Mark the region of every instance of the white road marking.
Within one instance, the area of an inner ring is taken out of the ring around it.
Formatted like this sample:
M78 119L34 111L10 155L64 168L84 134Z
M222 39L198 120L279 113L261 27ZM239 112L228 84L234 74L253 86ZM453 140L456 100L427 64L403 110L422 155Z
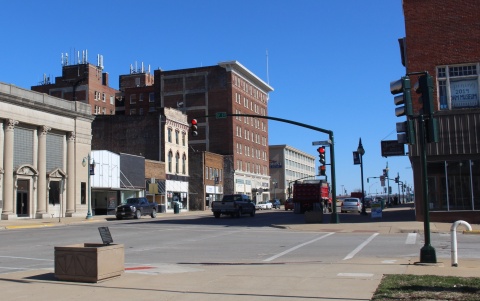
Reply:
M385 264L392 264L396 263L397 260L383 260L382 263Z
M371 273L338 273L337 276L342 277L354 277L359 278L372 277L375 275Z
M347 260L352 258L362 249L376 237L379 233L375 233L372 235L365 241L361 244L354 250L343 259L343 260Z
M286 254L304 246L317 241L321 239L325 238L335 233L333 231L322 236L307 242L301 244L284 251L278 254L264 260L262 261L271 261Z
M23 257L7 256L0 256L0 258L5 258L22 259L30 260L47 261L53 261L55 260L47 259L43 259L33 258Z
M405 244L414 244L416 243L417 233L409 233L405 242Z

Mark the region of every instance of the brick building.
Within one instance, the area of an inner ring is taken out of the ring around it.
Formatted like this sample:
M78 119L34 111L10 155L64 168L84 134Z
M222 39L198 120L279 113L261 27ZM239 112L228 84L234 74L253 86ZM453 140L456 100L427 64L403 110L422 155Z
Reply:
M190 203L191 209L200 210L205 210L210 207L211 201L220 200L224 190L223 188L224 184L224 159L222 155L203 151L204 152L195 152L191 151L189 156L190 176L190 181L189 185L190 191Z
M267 116L268 98L268 93L274 90L271 87L237 61L230 61L211 66L167 71L155 70L152 86L147 85L150 81L150 72L143 69L138 72L131 71L129 75L121 76L120 81L122 103L117 103L117 114L134 115L140 115L157 112L166 107L177 108L186 114L190 120L194 118L198 120L199 132L198 137L189 137L189 145L192 151L216 153L224 156L224 193L244 193L249 195L254 199L268 200L269 196L269 187L270 183L268 157L268 124L267 119L237 116L220 119L214 117L216 112L225 112L229 114L243 114L263 116ZM206 118L207 115L214 118Z
M77 61L73 64L68 59L68 54L62 55L62 76L55 78L55 82L51 83L49 79L45 77L43 81L39 85L30 87L32 90L67 100L79 101L90 105L92 110L92 114L99 115L111 115L115 114L115 96L119 91L113 88L109 87L109 77L108 73L103 72L103 57L99 55L97 65L88 63L87 51L83 51L82 56L78 55Z
M455 1L443 0L403 0L403 9L405 20L406 37L400 40L403 61L407 73L428 71L434 80L434 115L439 124L439 143L426 143L428 190L428 203L431 221L453 222L457 220L465 220L471 223L480 223L480 107L479 97L480 43L480 2L476 0ZM423 180L420 159L420 142L409 146L409 154L413 169L417 220L424 220ZM414 116L418 115L421 105L412 93ZM411 76L412 86L417 80L417 76ZM417 122L416 129L416 140L419 141L418 126Z
M142 115L133 115L97 116L92 124L92 149L99 150L108 150L114 152L141 156L148 160L152 160L166 163L151 165L145 176L151 177L146 183L149 187L149 197L159 199L167 210L173 210L173 202L178 201L182 204L182 209L188 209L188 194L189 190L188 183L189 173L188 158L189 151L188 140L188 129L187 116L178 110L170 108L164 108L155 114ZM156 184L158 189L150 192L150 184ZM161 168L165 167L165 171L155 171L150 168Z

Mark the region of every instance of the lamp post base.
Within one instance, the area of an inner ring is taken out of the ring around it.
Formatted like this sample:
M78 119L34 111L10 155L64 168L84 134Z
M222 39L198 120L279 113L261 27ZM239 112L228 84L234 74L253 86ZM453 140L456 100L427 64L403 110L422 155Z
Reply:
M339 223L339 218L338 213L332 213L331 216L330 223Z
M91 213L89 213L91 212L87 213L86 219L91 219L93 217Z
M420 254L420 262L423 263L437 263L435 248L434 248L430 245L424 245L426 246L422 247Z

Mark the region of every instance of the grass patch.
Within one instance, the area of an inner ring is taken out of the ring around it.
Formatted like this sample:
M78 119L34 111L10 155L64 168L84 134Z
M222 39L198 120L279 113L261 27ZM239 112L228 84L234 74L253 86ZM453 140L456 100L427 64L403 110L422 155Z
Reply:
M476 301L480 300L480 278L469 278L446 276L420 275L403 275L384 275L381 282L374 295L371 301L414 300L444 300L467 301Z

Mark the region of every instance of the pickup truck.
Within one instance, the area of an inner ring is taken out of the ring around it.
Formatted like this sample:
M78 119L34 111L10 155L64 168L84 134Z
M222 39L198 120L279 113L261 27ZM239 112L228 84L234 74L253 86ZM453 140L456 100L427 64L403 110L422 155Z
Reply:
M117 206L116 211L116 218L120 220L120 219L132 217L136 219L140 219L142 215L149 215L153 218L155 218L157 214L158 210L158 204L154 202L150 203L145 197L138 197L132 198L127 199L125 204Z
M233 217L239 217L243 214L250 214L251 217L255 216L255 204L251 201L247 195L241 194L234 194L232 195L224 195L221 201L214 201L212 204L212 211L215 217L215 218L219 218L223 214L230 215Z

